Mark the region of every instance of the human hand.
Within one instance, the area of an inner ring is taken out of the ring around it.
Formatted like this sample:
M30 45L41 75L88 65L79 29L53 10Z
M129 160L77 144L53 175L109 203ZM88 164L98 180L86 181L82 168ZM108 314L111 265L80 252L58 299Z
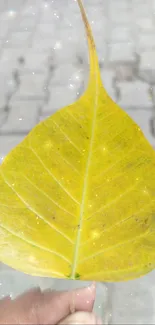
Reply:
M25 293L13 300L7 297L0 301L0 324L37 324L35 325L44 324L62 324L101 324L101 322L92 312L93 307L95 298L95 286L93 283L90 287L76 290L68 292L59 292L47 290L43 292L38 288Z

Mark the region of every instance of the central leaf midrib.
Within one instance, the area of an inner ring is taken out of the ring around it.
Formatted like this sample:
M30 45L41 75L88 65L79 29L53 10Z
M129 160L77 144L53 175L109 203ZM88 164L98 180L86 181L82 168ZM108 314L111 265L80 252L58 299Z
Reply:
M82 198L80 207L79 222L79 226L77 231L77 235L75 243L75 248L74 252L72 268L71 273L71 279L75 279L76 270L78 257L80 241L81 237L81 233L83 222L83 215L85 207L85 201L87 189L88 178L89 174L89 170L91 161L94 138L95 134L96 116L97 111L98 95L98 86L97 71L95 71L94 75L95 85L94 90L95 88L94 107L93 121L92 125L90 142L85 170L85 175L83 185ZM88 94L89 92L89 87L87 90Z

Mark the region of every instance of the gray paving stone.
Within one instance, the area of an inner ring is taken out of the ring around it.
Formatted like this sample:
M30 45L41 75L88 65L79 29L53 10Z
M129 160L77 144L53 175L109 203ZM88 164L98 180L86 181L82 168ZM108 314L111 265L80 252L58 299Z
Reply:
M29 101L23 100L25 101L16 101L18 102L12 101L11 104L10 110L7 120L6 118L6 123L4 123L2 129L1 127L2 132L6 133L12 131L14 134L14 132L18 132L20 136L20 132L25 132L26 133L34 127L37 121L39 105L40 104L36 102L38 101Z
M121 99L119 102L119 104L123 107L129 107L129 110L131 107L131 111L133 108L134 107L136 111L136 108L143 109L143 107L149 110L152 106L152 102L149 94L148 89L149 88L147 84L143 82L139 81L134 81L136 82L132 82L120 83L119 86L121 90ZM140 112L139 111L139 116L141 116Z
M49 115L53 113L62 107L66 106L74 102L76 98L76 93L74 87L71 92L68 88L64 86L59 87L55 86L51 86L51 94L50 99L48 104L43 107L43 111L44 113Z
M4 159L4 158L10 151L11 150L18 144L22 141L23 137L24 136L15 135L17 136L6 136L4 134L2 139L1 137L0 146L0 154L1 160ZM7 144L7 145L4 144L8 143Z
M127 61L132 60L134 49L134 47L133 42L127 41L129 42L120 43L122 42L118 43L119 42L112 43L108 45L109 47L109 59L111 62L116 61L123 61L121 60Z
M123 26L125 27L120 26L117 26L113 27L113 28L111 32L111 40L114 42L127 42L132 41L131 34L131 27L129 26Z
M29 98L38 100L44 98L45 95L43 87L45 78L45 75L43 74L38 74L33 71L27 75L22 75L20 79L20 85L17 95L16 93L16 98L18 98L18 96L21 101L21 99L26 100Z

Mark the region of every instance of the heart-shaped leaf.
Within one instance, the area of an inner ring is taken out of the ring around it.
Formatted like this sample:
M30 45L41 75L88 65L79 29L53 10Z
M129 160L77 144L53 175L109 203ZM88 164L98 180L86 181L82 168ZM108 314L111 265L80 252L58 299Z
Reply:
M122 110L110 99L102 85L95 47L90 28L81 1L78 0L87 33L90 58L90 74L88 87L84 94L76 103L62 109L46 120L37 125L23 141L5 159L0 169L0 260L17 269L34 275L89 280L111 281L126 280L138 277L153 269L155 264L155 152L145 138L140 129L123 110Z

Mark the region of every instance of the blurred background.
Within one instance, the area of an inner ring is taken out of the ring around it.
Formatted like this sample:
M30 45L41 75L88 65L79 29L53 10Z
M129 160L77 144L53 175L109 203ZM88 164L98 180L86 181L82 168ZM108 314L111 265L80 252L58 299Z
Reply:
M83 25L76 0L0 0L0 162L15 145L19 143L35 124L58 109L76 100L86 87L89 67L87 47ZM137 122L152 145L155 147L155 0L83 0L84 4L95 38L103 81L106 88L111 97ZM124 284L113 284L112 305L112 324L155 324L155 272L151 274L141 279ZM1 294L3 290L0 275ZM11 278L12 284L15 278Z

